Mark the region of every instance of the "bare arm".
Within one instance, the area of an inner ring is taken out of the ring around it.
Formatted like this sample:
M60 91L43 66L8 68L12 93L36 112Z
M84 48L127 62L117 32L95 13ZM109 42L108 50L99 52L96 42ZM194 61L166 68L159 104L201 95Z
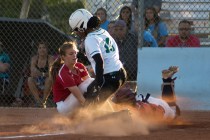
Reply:
M49 54L48 63L49 61L49 66L51 66L52 65L54 61L54 57L50 55Z
M33 58L32 56L30 69L31 73L32 78L33 77L37 77L41 75L41 73L36 67L36 63L38 58L36 57L38 56L34 56Z
M46 77L45 83L45 87L46 89L50 89L52 85L52 80L50 76L49 78L49 71L45 73L41 73L43 74L41 75ZM48 68L50 69L51 66L54 61L54 60L53 56L49 55L48 60L48 65L49 63ZM47 94L44 94L43 101L43 103L47 100L50 94L50 92L47 92Z
M48 61L48 67L50 71L50 68L54 61L54 57L50 55L49 54ZM49 71L45 73L44 74L45 77L49 77Z
M96 63L95 73L96 77L95 79L97 83L97 86L101 86L100 87L103 85L104 81L103 72L104 72L104 68L103 67L104 63L102 57L100 53L96 54L92 57Z
M84 102L85 104L85 99L80 90L77 86L72 86L74 87L68 87L68 88L71 92L83 106Z

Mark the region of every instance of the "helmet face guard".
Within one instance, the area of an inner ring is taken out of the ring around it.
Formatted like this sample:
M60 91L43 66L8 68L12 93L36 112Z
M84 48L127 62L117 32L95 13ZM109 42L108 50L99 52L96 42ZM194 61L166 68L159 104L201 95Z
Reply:
M72 31L81 32L85 32L85 29L83 28L77 28L77 27Z
M84 28L76 28L72 31L82 32L85 32Z
M85 9L79 9L77 10L71 14L71 15L69 19L69 24L73 31L75 31L84 32L87 28L87 23L92 16L92 14L88 11Z
M75 31L84 32L86 30L82 27L84 26L84 22L82 22L79 29L77 26L75 29L72 30Z

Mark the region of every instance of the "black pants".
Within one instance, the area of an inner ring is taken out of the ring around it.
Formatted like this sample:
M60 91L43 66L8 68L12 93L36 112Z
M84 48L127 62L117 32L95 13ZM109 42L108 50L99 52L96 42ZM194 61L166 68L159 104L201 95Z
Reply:
M174 84L175 84L173 79L169 78L167 79L161 79L163 80L162 89L162 99L166 101L171 107L172 104L172 106L176 104L176 98L174 88Z
M104 75L105 81L105 82L101 89L99 93L99 102L103 102L105 101L114 93L124 84L127 78L127 74L124 68L122 68L118 71L112 72Z

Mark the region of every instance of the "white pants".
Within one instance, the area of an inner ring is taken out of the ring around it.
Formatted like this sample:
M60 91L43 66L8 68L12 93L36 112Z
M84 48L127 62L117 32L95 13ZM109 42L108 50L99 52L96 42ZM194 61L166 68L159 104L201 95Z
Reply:
M72 112L77 108L80 107L80 104L76 97L72 94L71 94L63 101L61 101L56 103L58 112L61 114L66 115ZM86 93L87 91L87 87L93 82L94 78L89 78L87 79L78 86L78 87L81 91L83 95L85 91Z
M158 106L159 105L163 108L165 112L164 114L164 118L175 118L176 114L176 113L175 109L169 106L168 103L161 99L152 97L153 96L150 96L147 101L150 103L154 104ZM143 100L141 95L139 94L136 95L136 99L137 101L141 101Z
M164 114L164 118L175 118L176 113L174 109L169 106L164 100L156 98L150 96L148 99L148 102L153 104L162 106L165 112Z

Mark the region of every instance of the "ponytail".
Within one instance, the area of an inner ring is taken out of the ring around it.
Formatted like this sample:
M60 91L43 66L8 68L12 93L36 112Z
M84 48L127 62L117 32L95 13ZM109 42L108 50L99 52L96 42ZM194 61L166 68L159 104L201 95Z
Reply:
M50 79L52 80L53 84L55 80L59 70L62 65L63 64L60 56L58 56L58 57L53 63L50 68Z

